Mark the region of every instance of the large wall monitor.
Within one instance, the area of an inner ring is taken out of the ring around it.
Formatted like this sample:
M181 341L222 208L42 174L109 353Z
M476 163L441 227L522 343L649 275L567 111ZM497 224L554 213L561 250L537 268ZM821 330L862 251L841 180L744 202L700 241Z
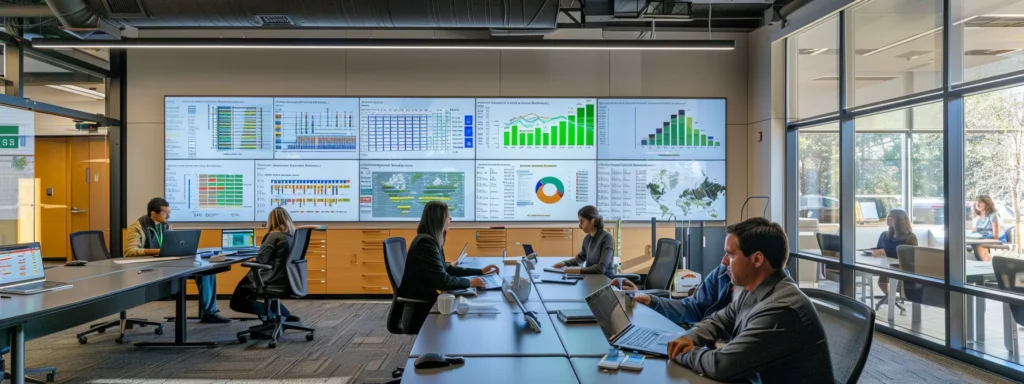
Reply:
M725 205L725 99L479 98L374 97L166 97L165 106L165 196L172 205L172 220L186 222L263 221L273 207L286 207L296 221L417 221L426 202L446 201L454 221L575 221L578 208L596 204L606 219L640 220L676 218L682 220L723 220Z

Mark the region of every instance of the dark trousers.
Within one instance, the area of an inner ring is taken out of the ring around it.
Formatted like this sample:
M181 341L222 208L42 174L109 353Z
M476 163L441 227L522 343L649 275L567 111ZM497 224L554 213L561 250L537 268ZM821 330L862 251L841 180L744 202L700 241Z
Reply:
M257 296L255 289L248 284L248 279L243 279L238 285L232 294L229 305L232 310L237 312L253 314L259 316L268 321L270 313L262 299ZM290 312L282 303L280 307L282 316L291 316Z

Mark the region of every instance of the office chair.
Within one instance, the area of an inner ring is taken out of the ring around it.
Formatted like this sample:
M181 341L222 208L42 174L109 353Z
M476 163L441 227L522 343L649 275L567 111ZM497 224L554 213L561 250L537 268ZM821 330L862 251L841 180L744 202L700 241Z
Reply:
M824 329L828 344L834 379L835 383L857 383L867 359L873 339L873 330L875 318L875 312L867 305L855 299L835 293L817 289L802 289L801 291L811 299L815 307Z
M839 259L841 251L841 236L834 234L819 233L815 234L822 256ZM821 275L824 279L838 283L840 279L840 269L828 268L826 264L822 263L820 271ZM865 282L861 279L855 280L855 287L867 287L870 292L865 296L862 289L862 299L866 300L869 296L873 302L875 298L874 293L874 287L870 278ZM897 303L897 307L903 311L901 304Z
M91 262L115 258L110 253L105 243L104 232L97 230L81 231L70 234L70 242L73 259ZM92 324L89 329L76 335L80 344L88 343L87 335L94 333L104 333L108 328L119 327L120 333L115 342L119 344L124 342L125 331L136 327L155 326L154 332L157 336L163 334L163 327L162 323L135 318L127 318L126 310L119 313L119 319L101 323Z
M307 341L313 341L315 329L286 322L281 314L281 306L280 299L284 297L302 297L307 295L308 290L306 253L309 245L311 229L305 228L296 230L287 261L284 268L288 279L288 284L284 286L268 286L264 282L260 271L270 271L274 269L272 265L253 262L243 262L242 266L250 268L253 273L249 274L252 278L258 296L263 298L265 306L268 312L264 315L269 319L267 323L251 327L246 330L237 333L237 338L241 344L247 342L247 337L255 333L261 333L270 332L271 339L268 344L268 348L276 348L279 337L287 330L295 330L307 332L305 337Z
M1024 294L1024 284L1021 284L1017 277L1024 273L1024 260L999 256L992 257L992 265L997 286L1000 290L1007 291L1019 294ZM1009 313L1013 321L1020 326L1024 326L1024 306L1019 305L1009 304L1004 302L1003 307L1004 313ZM1011 341L1012 345L1008 345L1015 355L1019 349L1017 344L1018 336L1018 332L1014 325L1008 323L1003 325L1007 328L1004 332L1011 335ZM977 300L985 300L982 297Z
M410 335L417 334L419 329L413 326L413 316L415 312L412 307L419 305L429 305L429 301L408 298L398 297L399 287L403 277L407 258L406 240L401 237L392 237L384 240L383 244L384 258L386 270L393 294L393 298L386 322L386 327L391 334L405 334ZM392 374L393 378L398 378L402 376L404 368L399 367ZM411 307L406 311L406 306Z
M637 293L644 293L652 296L665 297L670 297L671 288L675 273L679 265L679 260L681 253L681 242L674 239L666 238L662 238L657 241L655 255L655 259L650 269L646 275L632 274L618 274L611 277L614 279L627 279L633 282L640 289Z
M940 279L944 279L944 250L940 249L909 245L898 245L897 251L900 267L902 271ZM921 322L921 304L939 308L946 308L944 291L940 288L917 283L901 281L901 294L905 300L913 304L912 322Z

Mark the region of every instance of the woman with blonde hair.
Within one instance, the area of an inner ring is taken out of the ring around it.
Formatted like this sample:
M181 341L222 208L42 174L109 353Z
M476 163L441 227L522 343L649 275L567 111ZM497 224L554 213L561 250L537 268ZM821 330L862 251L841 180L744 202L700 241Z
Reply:
M255 258L255 262L273 266L270 270L258 271L250 271L245 279L241 280L231 297L230 308L237 312L254 314L262 317L268 313L265 305L257 296L253 283L255 279L253 273L260 273L266 287L270 288L289 284L286 266L293 241L296 228L289 213L283 207L276 207L269 213L266 226L269 232L263 238L258 254ZM297 316L293 316L282 303L281 314L287 322L296 322L301 320ZM253 334L253 338L261 338L258 336ZM263 320L268 321L264 316Z

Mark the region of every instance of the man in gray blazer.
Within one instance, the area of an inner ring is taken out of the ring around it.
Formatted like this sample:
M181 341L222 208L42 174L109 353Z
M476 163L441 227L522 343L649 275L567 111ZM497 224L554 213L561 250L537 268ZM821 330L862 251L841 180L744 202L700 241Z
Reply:
M734 285L743 288L743 292L726 307L697 324L689 333L669 343L668 352L671 359L709 378L726 381L744 379L766 383L832 383L834 379L826 337L821 323L812 303L799 289L796 283L783 271L788 258L788 244L786 234L780 225L761 218L753 218L727 227L723 262ZM715 342L720 339L728 342L720 348L715 349Z

